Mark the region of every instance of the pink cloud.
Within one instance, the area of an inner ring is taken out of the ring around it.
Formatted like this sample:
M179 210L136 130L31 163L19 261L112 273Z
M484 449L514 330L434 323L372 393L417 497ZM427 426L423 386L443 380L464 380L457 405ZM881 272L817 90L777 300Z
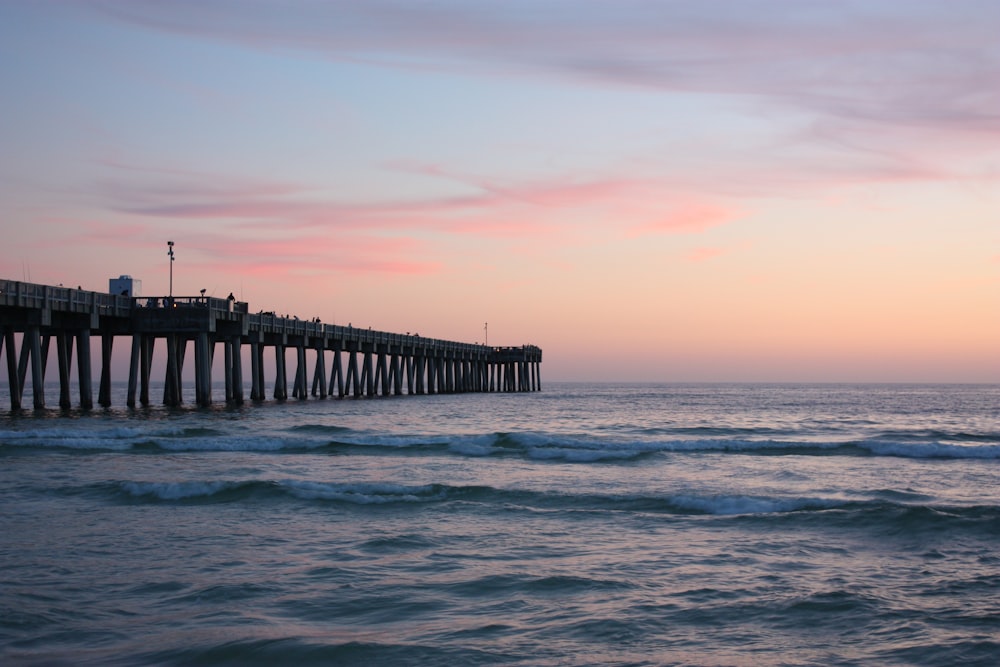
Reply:
M248 266L253 267L250 272L259 275L287 275L301 273L326 274L358 274L371 273L424 274L437 272L441 268L439 262L422 258L429 256L423 243L404 238L383 238L367 235L295 235L269 239L235 238L227 234L203 234L192 239L192 250L200 254L202 263L216 267L226 266L238 271Z
M388 237L361 231L333 234L306 226L298 230L295 226L255 230L222 228L196 224L201 218L191 217L190 224L178 225L176 221L167 230L155 224L85 219L59 220L73 232L46 242L48 246L59 245L70 246L91 245L134 253L159 252L167 239L177 240L185 263L190 266L227 267L247 274L270 275L285 275L297 273L351 274L372 273L426 274L440 271L440 262L428 258L427 247L423 242L407 237Z
M148 185L144 178L105 183L103 191L109 208L117 213L152 218L238 224L241 229L265 231L280 225L283 233L325 230L401 233L455 233L494 237L508 237L530 232L535 237L561 232L569 224L579 229L581 221L591 223L596 219L627 226L635 215L648 216L648 209L664 210L658 202L662 188L655 182L624 178L582 179L571 177L509 182L449 172L439 166L392 166L397 169L433 176L458 184L462 193L421 199L359 202L332 200L308 189L287 184L229 183L217 177L155 179ZM666 207L668 219L645 225L645 231L698 231L718 223L727 215L716 206L690 204Z
M691 200L664 205L656 218L650 221L630 228L627 234L631 237L652 234L697 233L732 221L741 215L737 210L711 202Z

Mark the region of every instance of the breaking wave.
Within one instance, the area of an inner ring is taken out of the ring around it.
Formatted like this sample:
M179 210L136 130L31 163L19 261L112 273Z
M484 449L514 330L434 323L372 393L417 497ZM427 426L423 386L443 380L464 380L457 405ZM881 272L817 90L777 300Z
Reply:
M734 517L796 515L825 516L836 522L884 521L894 529L910 524L973 521L988 524L991 531L1000 532L1000 507L937 505L931 497L888 490L871 492L867 498L774 496L704 493L624 494L574 493L499 488L481 485L453 485L436 483L412 485L380 482L332 482L295 479L249 479L245 480L114 481L63 490L66 495L95 495L107 502L204 504L250 502L268 503L282 502L355 505L392 505L462 503L482 506L484 511L573 512L594 513L621 512L647 515L722 516Z
M18 448L57 448L87 452L140 450L146 452L160 450L167 452L228 451L253 452L315 452L319 451L381 454L430 452L472 457L518 457L533 460L584 463L628 461L655 454L712 453L751 455L844 456L1000 460L1000 433L889 433L868 439L837 441L756 438L745 432L738 437L663 438L626 440L526 432L514 433L502 432L463 436L379 434L356 431L342 427L305 425L274 433L235 433L213 428L189 428L116 426L89 430L62 427L24 431L9 431L0 435L0 450Z

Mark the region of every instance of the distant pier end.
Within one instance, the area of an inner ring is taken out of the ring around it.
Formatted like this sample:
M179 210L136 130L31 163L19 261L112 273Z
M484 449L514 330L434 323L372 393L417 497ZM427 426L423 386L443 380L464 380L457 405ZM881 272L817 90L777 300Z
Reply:
M471 392L540 392L542 351L538 346L501 347L464 343L329 324L268 313L249 313L247 303L211 297L140 297L137 281L122 275L113 294L0 279L0 353L5 357L12 410L20 409L29 368L35 409L45 408L44 383L50 349L55 342L60 392L59 407L71 408L71 365L75 346L80 408L93 408L91 336L101 338L99 406L111 406L111 356L115 337L131 337L127 406L150 405L149 385L154 350L160 340L167 351L162 404L173 407L183 403L182 373L190 342L194 352L194 401L199 406L212 405L212 363L219 344L223 347L226 403L243 404L246 372L250 372L250 400L288 399L287 350L295 350L291 397L352 397ZM270 393L266 388L265 359L273 353L274 375ZM249 346L250 369L243 368L243 346ZM21 334L19 351L15 334ZM307 357L313 359L311 375Z

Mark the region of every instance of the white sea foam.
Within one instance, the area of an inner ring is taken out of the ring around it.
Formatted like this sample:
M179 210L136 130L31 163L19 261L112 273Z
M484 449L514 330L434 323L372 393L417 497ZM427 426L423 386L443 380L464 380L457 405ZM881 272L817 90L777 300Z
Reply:
M864 442L859 445L876 455L883 456L893 456L911 458L945 458L968 459L1000 459L1000 445L963 445L934 442L900 442L875 440Z
M584 463L611 460L625 460L632 459L644 453L641 449L634 449L610 448L605 449L553 446L547 447L531 447L527 449L528 457L535 460L561 460L569 462Z
M782 499L745 496L729 496L725 495L705 496L677 495L670 499L671 503L681 508L704 512L709 514L720 515L783 513L806 509L826 509L844 505L846 501L811 498L798 498Z
M0 439L2 445L24 447L58 447L84 450L93 449L126 450L144 438L143 429L125 426L88 430L75 427L64 427L41 429L26 431L14 430L3 433Z
M290 447L284 439L273 437L265 437L252 434L244 436L219 436L170 439L171 438L158 438L152 439L158 447L170 451L225 451L270 452L277 451ZM298 448L308 447L311 443L307 442L294 442L293 447ZM318 443L313 445L317 447L322 445Z
M467 456L477 457L488 456L500 453L510 448L497 447L497 437L493 434L488 434L484 435L454 438L448 441L448 448L451 452Z
M125 491L134 497L154 496L163 500L176 500L211 496L233 485L229 482L221 481L206 482L202 481L186 481L184 482L122 482L120 486Z

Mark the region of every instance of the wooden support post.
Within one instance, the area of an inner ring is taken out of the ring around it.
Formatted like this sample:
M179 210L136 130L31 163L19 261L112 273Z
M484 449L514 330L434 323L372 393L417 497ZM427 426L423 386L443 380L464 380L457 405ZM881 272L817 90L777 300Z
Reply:
M375 392L373 369L372 354L371 350L364 350L364 362L363 372L365 389L367 397L373 397Z
M386 365L384 362L384 353L380 350L375 357L374 366L374 378L375 393L380 393L384 396L385 392L380 390L380 387L384 385L386 381L386 372L385 374Z
M296 347L297 366L295 380L295 385L293 391L293 396L303 400L308 398L306 377L307 373L306 368L306 360L305 347L303 343L299 343Z
M126 405L131 408L135 408L136 398L136 392L139 381L139 369L141 361L142 351L142 334L134 333L132 337L129 372L128 386L126 400Z
M151 334L140 334L141 345L139 402L143 406L149 406L150 402L149 393L149 388L151 373L152 358L155 344L155 337Z
M380 392L382 396L386 396L389 394L390 388L387 365L387 360L384 348L378 352L377 362L378 366L377 373L381 381L380 384Z
M18 359L17 376L17 381L21 395L23 396L27 377L27 372L30 361L30 338L27 332L22 333L21 348Z
M359 398L361 394L361 384L358 371L357 354L354 350L348 350L348 361L347 382L354 398Z
M335 385L338 398L343 398L345 394L343 373L341 356L340 343L335 341L333 353L333 358L330 385L330 390L332 395Z
M427 394L434 394L438 393L438 377L438 358L435 356L437 352L430 352L431 356L426 357L427 371Z
M101 335L102 347L102 362L98 401L101 406L106 408L111 406L111 363L114 335L110 333L105 333Z
M3 333L4 343L6 350L6 354L8 374L8 382L10 397L11 411L21 410L21 400L22 392L20 387L14 333L12 329L5 329Z
M225 402L229 404L233 403L234 399L233 368L233 350L231 340L223 340L224 350L224 376Z
M166 336L167 358L164 387L163 404L170 407L178 406L181 402L180 381L180 374L182 365L180 359L180 343L178 334L171 333Z
M321 341L316 346L316 360L312 388L312 395L324 398L328 395L327 388L326 375L325 352Z
M426 375L426 393L430 394L434 394L436 390L436 383L437 359L432 356L425 357Z
M369 376L371 367L370 360L370 353L363 352L361 357L360 376L359 380L361 388L361 395L368 394L367 389L370 382Z
M90 410L93 406L92 381L91 358L90 329L84 329L77 333L77 360L78 380L80 395L80 405L82 409Z
M244 394L242 365L241 336L237 335L233 335L230 341L232 362L231 366L232 374L233 395L232 400L237 405L242 405L244 401Z
M402 395L402 368L399 355L395 353L392 353L390 361L390 375L393 381L393 385L392 390L394 395Z
M260 401L264 400L264 391L262 379L262 347L260 343L255 340L250 341L251 350L250 354L251 360L251 401Z
M415 390L418 395L423 395L425 392L425 380L426 362L424 354L422 350L416 352L416 355L413 361L413 365L415 370Z
M177 354L177 384L178 404L183 404L183 369L186 357L188 338L180 334L177 338L178 347Z
M69 345L69 339L66 331L60 330L56 336L58 368L60 388L60 397L59 404L61 409L67 409L71 407L70 368L70 362L71 348Z
M276 400L287 400L287 380L285 350L285 345L281 343L275 344L276 364L276 371L275 386L273 395Z
M207 407L211 405L211 355L208 331L200 331L195 340L195 365L196 387L196 404L200 407Z
M49 357L50 343L52 337L51 334L45 334L41 336L41 354L42 374L43 379L47 373L47 362Z
M293 382L292 398L304 398L300 392L300 387L302 383L302 374L303 370L301 360L299 353L301 346L296 348L296 369Z
M43 409L45 405L44 396L44 367L41 354L41 344L39 327L33 326L28 329L26 334L30 348L31 372L32 377L33 401L35 409Z

